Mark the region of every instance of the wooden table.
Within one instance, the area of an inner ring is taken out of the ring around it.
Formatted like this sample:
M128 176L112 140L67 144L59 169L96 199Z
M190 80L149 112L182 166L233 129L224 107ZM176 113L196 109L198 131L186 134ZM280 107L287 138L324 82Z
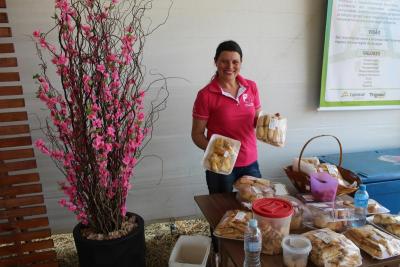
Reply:
M215 228L226 211L233 209L243 209L235 198L235 193L225 193L221 194L203 195L193 197L208 222L213 229ZM243 241L230 240L226 239L219 239L219 251L221 255L221 263L223 267L226 266L228 259L237 267L243 266L244 254ZM363 262L362 266L378 267L400 267L400 256L399 256L384 260L378 260L374 259L370 256L362 251ZM282 255L275 255L273 256L261 254L262 267L284 267ZM308 266L316 266L309 261Z

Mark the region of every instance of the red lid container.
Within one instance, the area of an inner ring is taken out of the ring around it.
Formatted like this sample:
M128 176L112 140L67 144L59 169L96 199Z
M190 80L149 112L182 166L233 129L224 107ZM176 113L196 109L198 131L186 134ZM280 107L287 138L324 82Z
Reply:
M277 198L262 198L254 201L253 201L252 205L252 209L254 213L260 216L270 218L284 218L288 217L292 215L294 211L292 204L290 202L283 199Z

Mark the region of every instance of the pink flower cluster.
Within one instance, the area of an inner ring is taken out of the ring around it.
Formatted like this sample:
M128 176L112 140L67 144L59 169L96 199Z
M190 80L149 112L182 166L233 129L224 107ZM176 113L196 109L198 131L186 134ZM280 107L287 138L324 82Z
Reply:
M85 224L95 224L99 217L107 208L123 217L126 213L126 200L128 192L131 187L130 179L133 174L140 148L148 131L145 127L144 98L144 91L137 87L132 63L134 51L135 38L133 28L127 27L125 32L115 41L116 36L99 30L113 22L108 18L111 6L118 4L118 0L111 0L108 7L99 8L100 0L84 0L87 7L78 11L70 2L74 0L55 0L56 15L55 19L59 30L59 46L52 45L46 40L46 35L37 30L33 34L39 49L47 51L52 57L52 62L61 81L62 89L58 90L52 85L45 71L36 76L39 87L38 96L45 104L50 112L50 117L57 134L58 145L47 145L41 138L34 143L38 149L59 163L67 177L60 185L67 199L60 199L59 204L75 213L78 220Z

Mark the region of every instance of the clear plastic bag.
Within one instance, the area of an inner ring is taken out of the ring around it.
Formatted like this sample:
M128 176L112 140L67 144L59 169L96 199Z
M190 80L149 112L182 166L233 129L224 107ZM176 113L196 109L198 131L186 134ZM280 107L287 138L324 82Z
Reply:
M400 255L400 240L390 235L381 231L370 225L366 225L358 228L353 228L348 230L343 234L347 237L363 250L373 257L377 259L384 259Z
M287 126L287 118L283 117L278 113L274 114L269 114L262 111L259 115L257 122L256 131L256 135L257 139L264 142L278 147L282 147L285 145Z
M254 200L265 197L274 197L275 193L274 185L270 181L266 179L249 176L243 176L236 181L233 186L238 192L236 195L237 200L246 208L251 209L251 204Z
M335 232L329 229L319 229L304 233L303 235L311 241L312 245L312 249L309 257L314 264L318 266L331 267L356 267L362 265L362 259L361 255L360 250L352 241L345 236L341 234Z
M210 139L202 160L203 167L206 169L216 173L227 175L231 173L236 161L240 148L241 143L237 140L217 134L213 134Z
M367 218L370 223L387 232L399 238L400 238L400 215L386 214L375 214L374 216Z
M307 158L302 158L300 162L300 167L301 171L309 175L313 173L318 172L318 167L320 164L320 162L318 158L316 157L309 157ZM294 158L293 160L292 167L294 171L298 172L299 170L298 168L299 158Z
M252 212L248 211L236 210L228 210L224 215L216 227L213 234L217 237L238 240L243 240L246 227L248 222L252 217Z

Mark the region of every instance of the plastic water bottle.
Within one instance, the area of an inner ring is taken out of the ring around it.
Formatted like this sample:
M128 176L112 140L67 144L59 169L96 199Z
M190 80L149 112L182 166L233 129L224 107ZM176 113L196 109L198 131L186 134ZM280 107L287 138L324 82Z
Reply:
M243 266L246 267L261 267L260 256L262 244L262 238L261 233L258 227L257 220L255 219L250 219L248 223L248 225L244 234L244 245L245 257Z
M362 226L366 224L366 217L368 210L368 202L369 196L367 191L366 190L366 186L362 183L359 188L356 192L354 197L355 215L356 219L353 224L354 227L358 227Z

